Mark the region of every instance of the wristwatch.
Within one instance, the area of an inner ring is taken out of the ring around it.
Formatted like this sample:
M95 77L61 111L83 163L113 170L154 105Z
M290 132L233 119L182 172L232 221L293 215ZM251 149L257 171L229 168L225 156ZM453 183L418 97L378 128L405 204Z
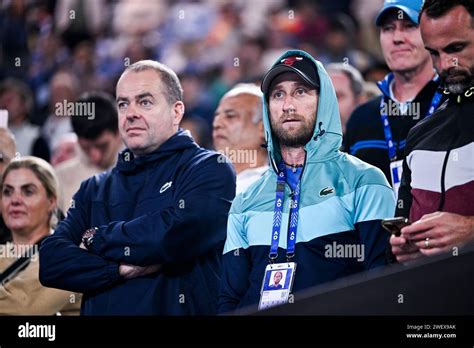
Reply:
M82 242L86 248L87 249L89 249L90 245L92 245L93 241L93 238L98 229L97 227L92 227L94 228L87 229L82 236Z

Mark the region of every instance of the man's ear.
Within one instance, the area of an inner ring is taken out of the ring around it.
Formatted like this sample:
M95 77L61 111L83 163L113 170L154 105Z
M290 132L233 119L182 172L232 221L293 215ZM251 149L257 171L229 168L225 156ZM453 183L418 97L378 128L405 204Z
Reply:
M179 125L184 115L185 109L184 103L181 101L177 101L173 104L174 118L173 125L177 127L179 127Z

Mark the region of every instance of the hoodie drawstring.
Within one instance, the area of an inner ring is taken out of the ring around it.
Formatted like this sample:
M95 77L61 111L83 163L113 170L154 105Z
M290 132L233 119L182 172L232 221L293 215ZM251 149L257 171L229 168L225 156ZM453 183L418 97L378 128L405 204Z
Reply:
M318 137L323 135L325 134L325 130L322 129L322 124L324 123L320 122L319 122L318 126L319 130L318 134L316 134L316 136L312 139L315 141L316 141Z

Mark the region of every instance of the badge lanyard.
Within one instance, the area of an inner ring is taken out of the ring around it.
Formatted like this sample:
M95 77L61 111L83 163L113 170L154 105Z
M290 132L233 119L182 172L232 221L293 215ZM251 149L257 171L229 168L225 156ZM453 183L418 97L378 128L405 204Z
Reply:
M385 100L382 95L380 106L380 113L382 122L384 129L384 133L388 149L389 157L390 161L395 161L397 158L395 146L393 142L392 134L387 114L383 112L384 108ZM425 118L432 115L439 105L442 98L442 94L437 91L434 96L431 102L430 107Z
M272 262L278 257L278 248L281 228L286 178L286 173L284 164L282 162L279 167L280 172L278 176L275 203L274 211L272 235L271 247L269 257ZM291 198L290 215L290 221L287 238L287 259L290 260L294 255L295 251L296 237L298 220L301 174L300 178Z

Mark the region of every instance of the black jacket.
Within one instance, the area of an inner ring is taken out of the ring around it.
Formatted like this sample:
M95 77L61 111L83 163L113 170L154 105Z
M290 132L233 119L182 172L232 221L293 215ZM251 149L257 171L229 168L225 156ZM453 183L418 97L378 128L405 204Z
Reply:
M399 193L399 203L396 215L408 217L413 222L419 220L423 215L439 211L454 213L467 216L474 216L474 87L472 87L462 95L449 95L449 101L445 102L431 117L421 122L412 129L408 136L406 150L406 158L403 164L404 168Z
M168 140L155 152L135 158L128 149L122 152L115 168L85 181L73 198L75 205L69 211L66 219L61 222L53 235L43 242L40 254L40 280L43 285L84 293L81 313L87 315L169 315L216 314L218 284L220 279L222 249L226 234L227 214L235 194L235 174L230 164L220 160L220 154L199 147L185 132L181 131ZM118 270L120 262L143 266L157 264L164 266L160 272L128 280L121 278ZM99 227L89 251L78 248L82 234L91 227Z
M359 158L364 161L377 167L383 171L388 181L391 182L389 155L380 114L380 96L372 99L354 110L347 124L346 133L343 146L345 151ZM394 143L397 150L397 159L403 159L406 140L409 130L419 122L427 114L433 97L440 83L432 80L419 92L412 103L419 103L419 109L420 113L419 118L406 116L389 116L389 120ZM379 87L383 93L383 97L386 103L389 104L389 92L390 74L385 79L379 83Z

